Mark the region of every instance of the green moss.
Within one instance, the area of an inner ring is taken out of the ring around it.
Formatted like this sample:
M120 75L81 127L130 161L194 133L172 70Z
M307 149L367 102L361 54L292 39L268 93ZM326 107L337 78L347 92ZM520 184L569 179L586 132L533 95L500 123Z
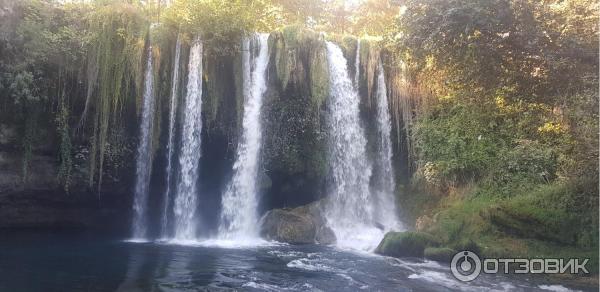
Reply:
M498 196L488 189L473 189L462 196L448 197L440 201L438 209L433 211L432 223L423 230L440 239L442 244L456 250L471 250L485 257L587 258L594 259L587 267L597 272L598 216L594 207L568 207L581 201L578 188L571 185L557 183L534 187L532 191L516 192L509 198Z
M59 150L59 157L60 165L58 171L58 182L62 185L64 190L68 193L71 182L73 165L72 158L72 148L69 127L69 112L67 108L63 96L60 102L59 110L56 117L57 131L60 139Z
M270 37L269 40L271 44L270 47L270 51L274 54L274 58L277 78L280 84L281 88L287 87L288 82L291 69L289 64L290 60L289 52L288 52L283 34L280 32L273 32Z
M428 259L443 262L451 262L452 259L457 252L456 250L446 247L427 247L424 251L424 257Z
M146 20L135 8L128 4L120 4L116 3L100 7L89 17L89 27L92 36L89 44L90 48L88 59L90 68L97 68L97 73L90 75L91 79L87 80L90 90L88 97L93 103L94 112L93 121L93 135L90 139L91 149L89 160L89 177L90 187L96 179L99 190L102 183L106 150L110 143L109 134L119 127L120 115L124 106L134 96L136 108L141 108L141 94L135 94L142 92L143 76L147 44L146 43L149 35L149 26ZM86 121L85 112L82 121Z
M423 257L425 248L439 245L439 243L432 235L421 232L412 232L408 231L406 232L388 232L376 249L375 252L379 254L396 257Z
M298 25L293 25L284 27L272 33L269 38L269 46L275 65L275 71L281 88L284 89L289 85L290 80L300 83L304 83L308 75L314 85L311 92L314 92L317 100L323 99L324 91L327 87L325 75L327 74L327 63L322 61L326 59L326 53L322 36L316 32Z
M326 47L322 41L319 44L313 47L311 51L309 64L310 68L309 70L310 80L310 91L313 104L319 108L325 101L329 93L329 73Z

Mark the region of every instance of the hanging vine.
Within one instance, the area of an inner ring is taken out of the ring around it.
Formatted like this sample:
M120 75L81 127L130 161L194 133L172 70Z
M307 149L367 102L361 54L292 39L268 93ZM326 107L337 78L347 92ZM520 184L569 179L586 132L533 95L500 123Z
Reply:
M118 130L121 126L119 122L123 106L139 89L141 85L141 59L144 46L145 28L147 24L144 18L132 4L126 4L115 3L107 5L100 4L88 20L90 29L92 33L90 45L90 54L88 58L88 80L87 105L82 116L82 123L85 123L89 108L94 108L92 134L90 138L91 150L89 156L89 180L90 188L96 181L99 192L102 182L107 148L111 142L109 132Z
M56 116L57 130L60 142L59 149L59 159L60 163L58 171L58 182L68 194L71 182L73 165L72 158L72 147L69 126L69 112L64 90L60 96L59 107Z

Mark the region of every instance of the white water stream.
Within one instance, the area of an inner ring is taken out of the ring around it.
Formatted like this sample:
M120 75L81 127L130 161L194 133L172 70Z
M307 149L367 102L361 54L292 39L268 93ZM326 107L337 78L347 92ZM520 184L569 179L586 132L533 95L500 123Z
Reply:
M161 222L161 234L162 238L168 238L168 212L170 204L170 198L172 174L172 161L174 150L173 148L174 144L174 138L175 120L177 109L177 97L179 86L179 73L181 49L181 41L179 35L176 43L174 64L170 99L169 126L167 150L167 164L165 172L166 172L166 189L163 198L163 206Z
M133 240L144 240L147 236L148 215L147 212L149 186L151 171L151 159L152 133L154 117L154 103L155 105L154 90L152 50L150 47L148 52L145 76L145 82L143 96L142 114L139 126L139 137L136 161L136 176L134 200L133 209L134 211L132 229L132 234Z
M268 62L268 34L257 34L243 40L243 82L244 106L242 135L237 148L236 160L233 166L233 176L222 197L222 210L219 229L219 238L240 241L246 241L258 238L258 218L257 209L259 199L257 195L257 182L262 135L261 110L263 96L267 88L266 79L266 73Z
M174 239L177 241L187 241L194 240L196 236L196 221L195 214L197 207L197 186L199 163L201 155L201 143L202 121L201 113L202 109L202 64L203 46L201 40L196 40L190 50L188 73L187 93L185 98L181 145L179 159L180 176L178 181L177 190L174 202L174 216L175 230Z

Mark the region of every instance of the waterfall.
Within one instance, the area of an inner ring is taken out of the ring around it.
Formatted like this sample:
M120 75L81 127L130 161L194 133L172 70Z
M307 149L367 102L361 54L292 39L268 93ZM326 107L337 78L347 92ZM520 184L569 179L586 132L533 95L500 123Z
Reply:
M179 83L179 69L180 63L181 43L180 36L178 36L175 49L175 55L172 79L172 84L170 98L169 126L167 150L167 163L165 173L166 171L166 189L163 198L163 206L161 222L161 235L164 239L168 237L168 213L170 200L171 182L172 163L174 135L175 118L177 110L177 98Z
M373 219L373 204L369 189L369 185L372 169L366 155L366 146L367 142L364 130L360 123L359 110L360 97L348 73L347 62L340 48L332 43L327 42L327 55L329 70L330 94L328 102L329 152L329 160L332 177L332 184L325 213L329 225L336 234L338 246L367 250L374 248L383 235L381 231L375 227L375 223Z
M355 65L354 63L355 70L354 83L358 91L360 88L359 84L360 78L359 80L360 74L359 76L360 70L360 39L357 39L357 45L355 57Z
M195 40L191 48L189 60L187 92L185 100L181 144L179 156L180 172L177 188L177 193L174 202L175 236L175 240L194 240L196 225L194 219L197 206L197 189L196 182L198 178L199 161L201 154L201 142L202 122L201 118L202 94L202 63L203 47L200 40Z
M134 239L143 239L147 237L147 212L146 208L148 201L149 182L150 178L152 161L151 160L152 129L153 127L154 111L153 73L152 50L150 46L148 53L145 77L145 85L143 95L143 101L142 112L139 131L139 137L136 162L136 177L134 201L133 205L134 213L132 230Z
M267 88L266 79L266 72L268 61L268 34L258 34L244 40L242 57L243 65L243 84L244 106L242 135L237 150L236 160L233 166L233 176L222 197L222 210L219 231L219 237L227 239L249 239L258 237L257 226L258 222L257 213L258 200L257 193L257 181L262 134L261 121L261 109L263 96Z
M395 178L392 163L391 129L391 120L389 111L384 71L382 62L379 59L377 81L377 121L378 131L376 167L378 171L378 175L375 179L375 220L384 227L386 231L399 228L399 223L396 216L396 208L394 196L395 186Z

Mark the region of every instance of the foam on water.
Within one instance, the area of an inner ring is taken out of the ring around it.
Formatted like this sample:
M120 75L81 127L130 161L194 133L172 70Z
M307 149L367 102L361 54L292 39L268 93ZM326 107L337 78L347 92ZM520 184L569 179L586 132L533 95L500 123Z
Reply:
M179 245L183 246L202 247L226 248L233 249L246 249L260 247L269 247L278 246L282 245L276 242L275 242L254 238L249 238L245 240L243 239L230 240L226 239L193 239L189 240L181 239L171 239L164 241L157 242L157 243Z
M578 291L576 290L572 290L560 285L539 285L538 288L545 290L557 292L561 292Z
M129 239L123 240L123 242L132 243L149 243L153 241L143 238L131 238Z
M340 270L324 264L319 261L321 260L315 259L301 258L299 259L293 260L288 263L287 262L287 267L301 269L311 271L337 272L338 273L342 271Z

